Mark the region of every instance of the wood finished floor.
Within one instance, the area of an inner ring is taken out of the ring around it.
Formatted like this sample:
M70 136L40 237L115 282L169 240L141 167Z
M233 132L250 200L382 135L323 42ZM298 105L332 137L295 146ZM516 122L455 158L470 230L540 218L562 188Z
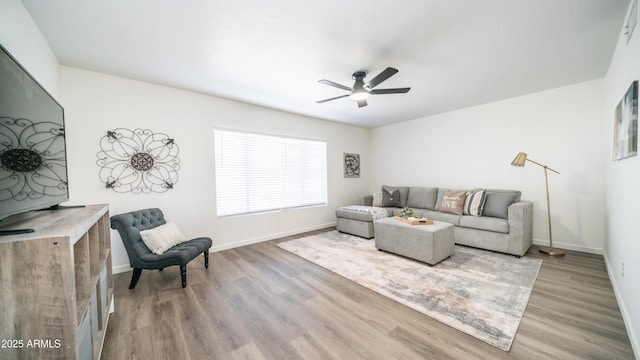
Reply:
M349 359L634 359L633 354L602 256L568 251L565 258L551 258L539 253L536 245L526 254L544 261L510 352L505 352L417 312L277 247L278 242L333 229L327 229L210 254L210 269L205 271L202 256L188 265L188 286L181 289L179 267L166 268L164 272L144 270L136 289L128 290L131 272L114 275L116 312L110 317L102 355L102 359Z

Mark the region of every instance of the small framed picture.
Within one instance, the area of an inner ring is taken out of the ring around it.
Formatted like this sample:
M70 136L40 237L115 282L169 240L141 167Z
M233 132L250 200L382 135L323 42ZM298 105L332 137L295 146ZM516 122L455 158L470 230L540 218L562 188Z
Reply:
M360 155L352 153L344 153L344 178L360 178Z

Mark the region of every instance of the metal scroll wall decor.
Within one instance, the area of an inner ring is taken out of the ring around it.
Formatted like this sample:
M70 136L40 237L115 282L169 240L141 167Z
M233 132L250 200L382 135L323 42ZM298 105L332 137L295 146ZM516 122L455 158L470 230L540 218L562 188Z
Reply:
M137 193L164 192L173 188L178 180L178 171L180 167L179 148L174 139L163 133L155 133L148 129L138 129L132 130L120 128L108 132L100 141L101 151L97 153L97 165L101 167L99 175L106 188L122 193L129 192Z
M35 123L28 119L22 118L0 117L0 200L7 200L12 199L18 201L41 198L48 196L57 196L64 195L67 191L65 150L64 143L64 130L61 125L53 122L39 122Z

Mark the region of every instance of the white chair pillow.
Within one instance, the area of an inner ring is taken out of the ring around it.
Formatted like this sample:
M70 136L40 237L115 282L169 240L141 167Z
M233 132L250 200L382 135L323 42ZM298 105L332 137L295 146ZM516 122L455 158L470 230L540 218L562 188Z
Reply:
M154 253L159 255L165 253L169 248L186 241L184 236L175 223L169 221L163 225L147 230L140 231L140 234L145 245Z

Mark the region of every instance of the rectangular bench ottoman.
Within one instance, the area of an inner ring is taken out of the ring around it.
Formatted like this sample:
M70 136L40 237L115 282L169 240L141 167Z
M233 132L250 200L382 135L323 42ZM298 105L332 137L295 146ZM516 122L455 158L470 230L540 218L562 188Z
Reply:
M375 232L375 245L378 249L430 264L434 265L446 258L453 255L455 246L454 237L454 226L448 223L435 221L430 225L411 225L391 217L383 219L374 222Z
M357 205L352 205L348 206L344 206L336 209L336 229L341 232L358 236L369 239L374 237L374 230L373 221L378 219L385 218L388 216L386 209L377 207Z

